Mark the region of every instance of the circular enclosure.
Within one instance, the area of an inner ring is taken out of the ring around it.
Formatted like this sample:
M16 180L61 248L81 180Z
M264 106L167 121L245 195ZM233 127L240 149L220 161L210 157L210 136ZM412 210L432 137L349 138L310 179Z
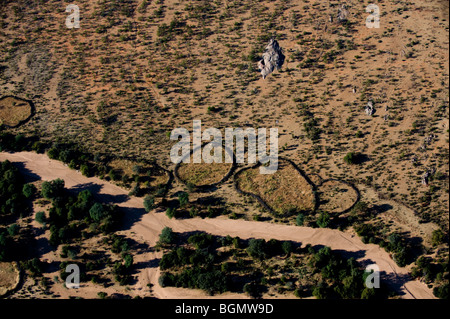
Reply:
M34 112L34 107L32 102L26 100L11 96L6 96L1 98L0 99L0 125L4 125L10 128L18 127L26 122L33 116Z

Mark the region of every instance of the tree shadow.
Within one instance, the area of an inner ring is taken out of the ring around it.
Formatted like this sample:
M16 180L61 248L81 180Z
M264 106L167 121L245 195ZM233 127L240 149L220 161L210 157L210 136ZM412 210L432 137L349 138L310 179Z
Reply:
M380 273L380 278L385 285L387 286L399 296L403 296L406 294L404 290L407 290L404 284L409 281L413 279L412 278L409 274L398 274L394 273L388 274L386 272L382 271Z
M142 220L142 216L146 214L148 214L147 213L144 208L126 207L120 207L124 214L122 225L120 228L123 230L127 230L131 228L134 224Z
M84 190L88 190L92 193L94 197L104 203L115 204L117 204L125 202L129 200L129 196L125 194L115 195L106 194L100 193L100 192L103 187L103 185L90 182L91 183L80 184L73 186L68 190L74 193L78 193Z
M392 209L393 207L392 205L388 204L384 204L380 205L373 205L373 209L378 213L383 213L388 211Z
M25 167L25 164L22 162L12 162L13 165L20 171L21 175L23 175L27 183L30 183L41 180L41 177Z

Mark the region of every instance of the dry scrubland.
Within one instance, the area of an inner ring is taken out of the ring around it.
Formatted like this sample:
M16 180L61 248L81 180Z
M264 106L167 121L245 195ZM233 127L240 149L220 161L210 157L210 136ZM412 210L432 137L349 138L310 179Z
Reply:
M430 256L448 257L448 244L431 247L431 232L439 227L448 230L448 127L448 4L444 1L376 1L381 11L381 29L365 28L365 7L373 1L345 1L350 12L348 24L329 22L329 15L335 16L340 1L172 1L166 0L90 1L80 0L81 28L69 30L65 25L65 5L60 2L5 1L0 14L0 96L15 96L33 100L37 113L28 123L10 131L27 135L36 134L49 141L79 143L87 152L133 159L133 163L154 158L165 169L174 170L168 154L173 143L167 136L176 127L192 128L192 119L202 119L202 127L279 127L280 154L298 164L317 186L329 178L350 181L360 189L363 200L374 206L385 204L391 207L371 222L384 234L399 230L411 237L422 238ZM221 204L249 219L256 214L265 214L256 202L235 192L230 179L217 187L214 196L224 199ZM256 70L256 65L270 37L276 37L286 57L284 67L263 80ZM317 189L325 201L320 209L331 212L344 210L353 194L344 185L325 182ZM205 175L215 182L229 166L206 168L200 165L181 166L180 172L185 181L195 184ZM362 153L363 162L352 165L343 162L343 157L350 152ZM435 169L434 177L428 185L422 185L421 176L430 169ZM363 110L369 100L373 100L376 112L369 117ZM115 162L118 170L129 171L132 163ZM169 197L187 186L177 182L169 193ZM296 190L293 185L286 185L283 197ZM192 192L189 199L193 201L207 195ZM281 202L293 205L298 198L292 196ZM4 114L0 108L1 121L5 121ZM275 203L279 197L268 198Z

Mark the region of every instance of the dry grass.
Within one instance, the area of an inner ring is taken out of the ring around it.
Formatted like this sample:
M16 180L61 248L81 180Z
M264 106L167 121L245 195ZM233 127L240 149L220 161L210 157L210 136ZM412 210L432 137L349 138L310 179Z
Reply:
M336 181L327 181L318 187L320 202L319 209L331 213L337 213L342 212L348 209L356 202L357 198L357 194L355 190L347 184Z
M7 97L0 99L0 125L3 124L12 127L19 125L23 121L30 117L32 110L31 106L28 102L12 97Z
M259 168L251 168L239 174L237 181L237 185L242 191L254 194L258 196L270 207L276 212L283 214L295 210L299 211L304 210L310 211L314 209L314 195L312 186L306 180L290 163L280 160L277 172L269 175L263 175L259 173Z
M231 167L231 164L221 163L214 163L210 164L202 163L191 163L189 164L180 164L178 171L178 175L182 181L186 184L191 184L197 186L202 186L214 184L220 182L224 176L228 173Z

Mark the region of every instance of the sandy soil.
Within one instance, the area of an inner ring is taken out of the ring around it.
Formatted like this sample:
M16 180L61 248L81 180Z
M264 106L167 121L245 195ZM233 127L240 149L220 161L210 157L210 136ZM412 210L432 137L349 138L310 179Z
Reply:
M379 267L383 277L403 294L401 298L434 298L431 290L425 284L410 278L407 269L398 267L386 251L374 244L363 244L359 238L353 234L330 229L321 229L273 224L252 221L232 220L220 217L213 219L201 219L171 220L158 210L145 214L142 198L128 197L126 191L108 182L95 178L87 178L57 161L49 159L46 155L27 152L18 153L0 153L0 161L8 160L23 163L26 173L35 179L50 180L58 178L64 179L66 187L74 189L94 188L98 190L97 195L124 208L127 213L127 219L122 233L139 242L152 246L156 243L159 234L163 227L168 226L177 232L202 231L221 236L229 235L244 238L263 238L267 240L273 238L280 240L291 240L307 244L328 246L335 250L343 250L345 254L355 257L364 264L376 263ZM205 294L199 291L171 288L163 288L158 285L159 269L154 263L161 256L154 252L149 252L136 256L136 261L148 263L149 267L140 267L138 275L138 282L133 288L132 295L148 295L147 283L153 284L152 291L154 296L158 298L206 298ZM241 295L225 294L214 297L225 298L246 297ZM89 296L89 288L90 284L86 284L86 290L81 294ZM61 298L67 295L67 290L60 293Z

